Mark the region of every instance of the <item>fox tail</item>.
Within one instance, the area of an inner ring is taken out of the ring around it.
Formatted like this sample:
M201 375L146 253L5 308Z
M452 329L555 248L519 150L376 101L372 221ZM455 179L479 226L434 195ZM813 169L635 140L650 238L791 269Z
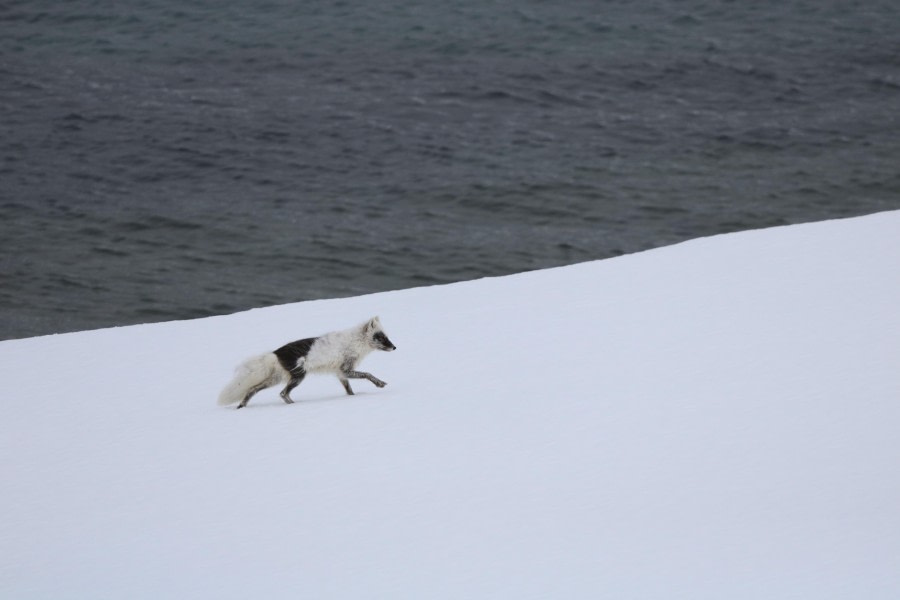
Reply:
M240 402L246 399L261 390L278 384L286 379L287 373L280 364L274 353L267 353L247 359L236 368L234 378L221 392L218 399L218 404L224 406Z

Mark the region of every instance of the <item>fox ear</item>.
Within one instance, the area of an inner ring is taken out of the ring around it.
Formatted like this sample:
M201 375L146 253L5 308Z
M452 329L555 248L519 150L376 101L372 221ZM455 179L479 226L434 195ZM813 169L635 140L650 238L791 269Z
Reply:
M380 321L378 316L375 316L368 321L366 325L366 330L371 331L380 328Z

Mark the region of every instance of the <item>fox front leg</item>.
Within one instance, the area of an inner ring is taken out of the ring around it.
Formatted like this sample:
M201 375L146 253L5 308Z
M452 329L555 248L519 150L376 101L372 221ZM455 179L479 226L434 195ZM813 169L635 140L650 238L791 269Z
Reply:
M347 394L350 395L354 395L354 393L350 385L348 380L344 377L339 377L339 379Z
M367 379L379 388L383 388L387 384L370 373L366 372L351 370L347 370L343 372L344 378L349 379ZM349 387L349 382L345 385L345 389Z

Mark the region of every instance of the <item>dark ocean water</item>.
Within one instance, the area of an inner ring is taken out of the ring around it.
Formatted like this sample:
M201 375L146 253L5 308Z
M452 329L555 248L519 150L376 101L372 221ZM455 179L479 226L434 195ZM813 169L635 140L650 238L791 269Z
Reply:
M478 278L619 255L709 234L900 209L900 3L895 0L841 1L557 0L411 2L395 0L316 2L205 0L86 1L7 0L0 7L0 338L220 314L259 306Z

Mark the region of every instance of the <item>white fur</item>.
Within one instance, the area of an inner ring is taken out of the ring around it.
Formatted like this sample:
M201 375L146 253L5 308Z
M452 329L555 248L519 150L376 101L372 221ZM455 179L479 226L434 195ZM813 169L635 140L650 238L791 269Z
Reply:
M328 373L339 375L343 364L349 361L355 367L366 356L374 350L367 340L370 331L381 329L376 317L370 322L350 329L326 334L318 338L312 346L309 353L303 362L304 369L310 373ZM373 329L370 325L378 328Z
M223 406L240 402L253 387L261 385L265 387L270 387L287 381L289 377L288 372L284 370L273 353L268 353L250 358L239 365L235 370L235 375L231 382L223 389L218 398L218 404Z

